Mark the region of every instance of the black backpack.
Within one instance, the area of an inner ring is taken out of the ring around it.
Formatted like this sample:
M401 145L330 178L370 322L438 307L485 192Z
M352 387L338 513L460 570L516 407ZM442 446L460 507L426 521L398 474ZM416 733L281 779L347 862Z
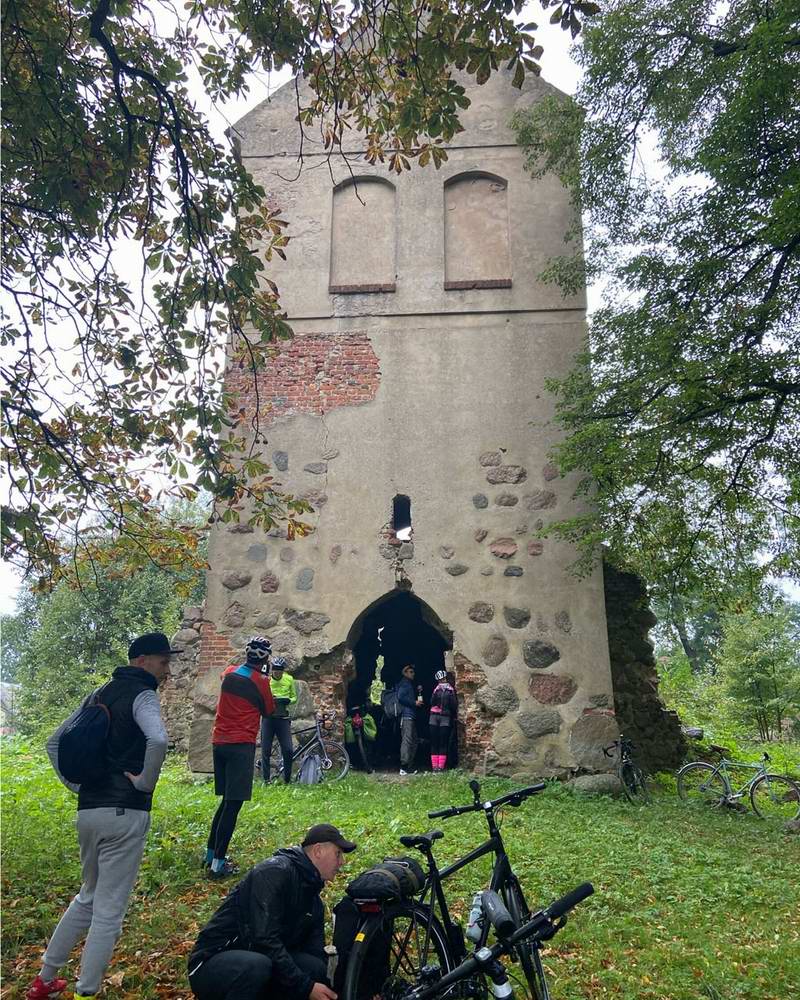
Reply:
M426 876L423 869L416 859L410 857L386 858L381 864L362 873L349 883L346 889L347 896L355 900L376 900L380 901L404 899L420 891L424 885Z
M71 783L80 785L93 782L103 777L108 772L107 753L107 740L111 720L109 708L99 700L104 688L100 688L92 695L90 700L64 730L59 738L57 754L58 770L65 779Z

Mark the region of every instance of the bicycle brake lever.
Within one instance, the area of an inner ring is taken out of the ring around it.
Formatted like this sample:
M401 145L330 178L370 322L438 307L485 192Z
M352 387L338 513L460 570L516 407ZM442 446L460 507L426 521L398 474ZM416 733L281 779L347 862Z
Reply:
M566 914L555 921L556 922L551 921L547 929L537 935L540 941L545 941L549 940L564 927L567 921Z

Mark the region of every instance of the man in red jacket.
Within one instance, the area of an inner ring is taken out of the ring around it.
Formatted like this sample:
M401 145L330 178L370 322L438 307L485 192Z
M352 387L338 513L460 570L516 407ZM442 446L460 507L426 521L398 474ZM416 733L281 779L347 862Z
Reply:
M229 667L223 674L212 737L215 784L215 791L222 799L213 819L207 845L206 862L211 880L221 879L238 872L238 867L227 858L226 854L242 804L251 799L253 780L256 740L262 718L272 714L275 706L268 679L271 647L268 639L258 636L250 639L246 647L246 663Z

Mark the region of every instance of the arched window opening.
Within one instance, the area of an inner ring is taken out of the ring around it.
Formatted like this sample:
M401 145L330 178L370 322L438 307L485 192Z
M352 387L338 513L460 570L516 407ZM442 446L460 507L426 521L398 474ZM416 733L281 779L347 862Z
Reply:
M393 504L392 527L397 538L401 541L406 541L410 540L412 531L411 512L411 507L410 498L405 495L397 494L393 500Z
M383 178L362 177L347 180L335 188L333 194L329 290L330 294L353 294L394 292L396 287L396 199L394 186Z
M456 290L488 288L510 288L512 284L510 259L507 196L507 181L495 175L473 172L456 176L445 183L444 193L445 211L445 290Z

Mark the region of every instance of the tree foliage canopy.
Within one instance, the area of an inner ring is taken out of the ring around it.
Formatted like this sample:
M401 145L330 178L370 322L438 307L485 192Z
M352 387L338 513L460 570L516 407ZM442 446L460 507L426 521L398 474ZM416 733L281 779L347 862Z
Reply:
M254 373L269 361L276 339L290 335L268 272L271 258L286 254L287 229L235 155L233 144L218 140L190 91L199 84L209 101L220 102L246 94L252 74L287 68L307 79L312 97L298 101L298 128L318 133L331 153L340 148L344 137L358 135L369 158L396 171L446 159L445 145L459 129L458 114L469 102L453 66L483 82L502 65L512 66L517 87L528 72L537 72L541 49L520 17L522 0L361 0L345 6L314 0L192 0L180 11L168 0L3 0L3 287L8 307L3 328L5 463L12 491L2 522L7 555L46 576L57 571L69 553L103 546L85 528L88 519L121 530L143 562L171 551L181 562L196 560L196 536L185 524L163 522L151 472L165 473L165 491L191 498L204 488L217 499L216 517L235 518L242 512L264 528L284 519L290 532L303 529L301 515L309 506L277 490L260 448L259 415L245 428L220 382L223 350L245 361ZM579 30L578 12L595 6L570 0L558 9L566 29Z
M119 546L115 537L104 537L105 559L90 566L84 559L71 564L72 577L63 577L51 591L42 594L27 586L19 594L16 613L2 618L3 646L2 679L17 683L21 689L15 699L15 725L30 733L60 721L85 694L107 679L114 668L127 663L127 647L135 636L155 629L171 634L178 628L184 602L202 603L205 587L204 575L188 567L178 573L152 564L134 573L127 564L128 546ZM185 511L179 520L190 520Z
M572 247L552 263L547 276L571 291L586 277L602 281L603 305L592 317L589 345L573 374L552 386L559 395L559 416L568 434L558 455L562 471L581 470L584 490L596 489L597 511L559 526L564 535L584 542L587 561L600 538L643 574L689 588L742 557L769 554L771 570L800 572L800 43L797 0L713 2L709 0L612 0L584 35L576 55L585 73L575 103L551 98L514 121L534 175L554 170L570 188L587 226L585 254L576 230ZM647 168L642 149L655 149L660 164Z

